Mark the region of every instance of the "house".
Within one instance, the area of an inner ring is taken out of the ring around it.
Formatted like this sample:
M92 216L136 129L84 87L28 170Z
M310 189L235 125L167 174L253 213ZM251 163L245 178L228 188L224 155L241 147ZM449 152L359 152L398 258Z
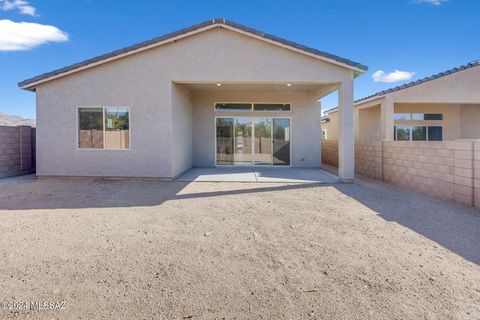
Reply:
M438 74L383 91L355 101L355 136L357 141L438 141L464 139L480 139L480 60L469 63ZM338 109L336 108L325 112L325 116L322 123L328 140L337 140Z
M480 165L480 77L480 61L475 61L465 65L366 97L355 102L355 172L363 176L388 182L415 191L447 200L451 200L471 206L480 207ZM332 109L324 112L322 126L326 139L322 141L322 162L328 165L339 166L339 145L338 141L339 109Z
M23 89L36 92L37 110L37 176L78 176L155 177L171 180L193 166L242 166L319 167L321 162L321 114L318 99L335 90L339 90L339 176L346 181L354 177L353 80L366 71L366 67L358 63L264 33L224 19L214 19L197 25L25 80L18 85Z

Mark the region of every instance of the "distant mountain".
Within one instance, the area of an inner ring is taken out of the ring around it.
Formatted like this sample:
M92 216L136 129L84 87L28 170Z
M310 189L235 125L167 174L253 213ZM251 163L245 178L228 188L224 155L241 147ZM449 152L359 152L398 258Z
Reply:
M35 127L36 123L34 119L26 119L20 116L12 115L8 115L2 112L0 112L0 126L14 126L23 125Z

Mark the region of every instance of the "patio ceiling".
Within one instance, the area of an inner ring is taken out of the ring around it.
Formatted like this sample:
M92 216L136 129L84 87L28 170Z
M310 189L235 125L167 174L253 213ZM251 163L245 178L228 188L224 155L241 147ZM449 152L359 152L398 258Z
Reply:
M311 93L321 97L337 89L337 84L333 83L255 83L243 83L221 82L175 82L178 84L182 84L192 91L202 91L206 90L211 91L258 91L281 92L300 92ZM220 86L216 85L220 83Z

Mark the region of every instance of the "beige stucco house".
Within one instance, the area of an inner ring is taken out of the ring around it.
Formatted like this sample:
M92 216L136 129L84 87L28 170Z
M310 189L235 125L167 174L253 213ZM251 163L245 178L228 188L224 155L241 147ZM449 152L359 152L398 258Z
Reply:
M355 102L355 136L357 141L371 141L375 140L392 141L436 141L464 139L480 139L480 61L475 61L465 65L366 97ZM328 140L336 140L338 136L338 108L326 111L322 121L322 127Z
M365 72L366 67L358 63L267 34L223 19L214 19L207 22L97 57L23 81L18 85L23 89L37 92L37 176L93 176L174 178L192 166L248 166L319 167L321 162L321 118L319 98L335 90L339 90L339 177L350 180L354 177L353 82L355 77Z

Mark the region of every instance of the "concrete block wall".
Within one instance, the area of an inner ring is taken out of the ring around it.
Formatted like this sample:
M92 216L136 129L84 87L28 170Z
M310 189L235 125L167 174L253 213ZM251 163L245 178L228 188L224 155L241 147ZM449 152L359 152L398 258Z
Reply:
M321 149L322 163L324 163L333 166L338 167L338 141L336 140L322 140L321 143Z
M407 188L411 190L439 198L453 201L480 208L480 140L453 140L436 142L414 141L357 141L355 147L355 169L357 174L384 181ZM322 152L323 162L337 166L332 158L338 159L338 152L334 145L338 142L332 140L327 143L322 142Z
M355 141L355 172L363 176L369 177L374 179L383 180L383 160L382 155L383 149L383 145L381 141Z
M422 193L448 200L455 200L455 141L427 142L383 141L383 173L384 181L397 185Z
M35 172L35 167L36 163L35 158L35 129L28 126L20 126L14 127L4 126L0 126L0 178L9 177L19 175L27 174Z
M480 208L480 141L474 141L473 146L473 160L474 158L473 165L473 191L474 201L473 205Z

